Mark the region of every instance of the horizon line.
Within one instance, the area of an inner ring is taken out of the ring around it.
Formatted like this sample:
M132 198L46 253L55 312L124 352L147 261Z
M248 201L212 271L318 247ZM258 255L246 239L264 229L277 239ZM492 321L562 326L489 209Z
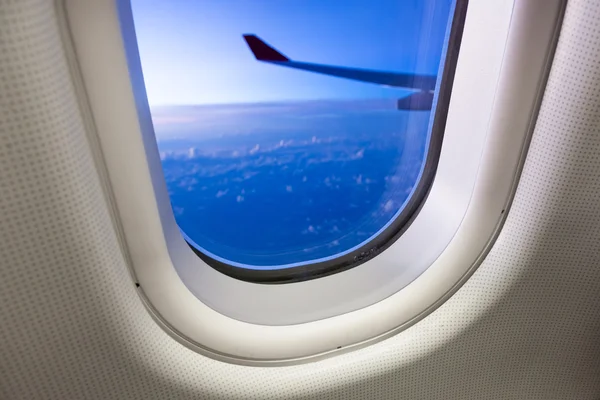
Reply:
M333 98L311 99L294 99L276 100L254 101L226 102L204 103L169 103L149 104L149 108L162 107L193 106L225 106L248 105L258 105L262 104L266 105L270 104L295 103L322 102L340 102L373 101L389 101L396 102L400 96L398 97L376 97L354 98Z

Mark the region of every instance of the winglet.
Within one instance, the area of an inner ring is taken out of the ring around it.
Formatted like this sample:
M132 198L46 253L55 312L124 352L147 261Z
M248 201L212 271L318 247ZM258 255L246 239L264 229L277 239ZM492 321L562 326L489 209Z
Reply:
M244 34L243 36L247 44L257 60L262 61L274 61L283 62L290 61L287 57L283 55L260 39L260 38L253 34Z

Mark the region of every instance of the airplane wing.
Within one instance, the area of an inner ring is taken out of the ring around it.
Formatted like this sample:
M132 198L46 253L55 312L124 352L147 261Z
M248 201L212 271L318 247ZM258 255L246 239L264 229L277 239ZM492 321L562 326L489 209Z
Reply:
M244 39L257 60L285 67L303 70L353 80L413 90L417 92L398 100L398 108L402 110L430 110L433 100L433 92L435 88L437 77L433 75L413 74L378 71L310 63L293 61L266 43L254 34L244 34Z

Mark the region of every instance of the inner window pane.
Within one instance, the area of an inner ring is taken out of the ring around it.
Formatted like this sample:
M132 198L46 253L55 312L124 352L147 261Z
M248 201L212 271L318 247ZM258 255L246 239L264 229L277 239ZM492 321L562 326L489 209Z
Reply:
M133 0L132 4L143 71L161 160L175 218L186 240L203 253L226 264L253 269L279 269L331 259L350 253L374 239L400 215L420 179L430 142L430 127L435 108L434 95L453 6L452 0L355 0L339 1L307 0L219 0L185 1Z

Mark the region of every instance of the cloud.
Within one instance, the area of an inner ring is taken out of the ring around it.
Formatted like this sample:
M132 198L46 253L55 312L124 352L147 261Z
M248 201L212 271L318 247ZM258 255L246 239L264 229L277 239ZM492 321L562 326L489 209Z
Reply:
M386 212L388 212L392 210L394 205L394 202L392 200L388 200L383 206L383 210Z
M287 185L286 187L286 191L290 193L294 190L293 189L291 185Z
M306 229L302 231L302 235L303 233L304 235L309 233L314 234L318 234L317 229L320 227L315 228L313 225L309 225Z
M240 195L238 195L236 199L237 202L240 203L244 201L244 197Z
M356 153L350 158L354 160L358 159L362 159L364 156L365 149L363 148L362 148L356 152Z
M258 144L256 144L249 152L250 155L252 155L256 153L260 150L260 145Z
M229 190L227 189L225 190L219 190L216 194L216 198L219 198L225 196L228 192Z

